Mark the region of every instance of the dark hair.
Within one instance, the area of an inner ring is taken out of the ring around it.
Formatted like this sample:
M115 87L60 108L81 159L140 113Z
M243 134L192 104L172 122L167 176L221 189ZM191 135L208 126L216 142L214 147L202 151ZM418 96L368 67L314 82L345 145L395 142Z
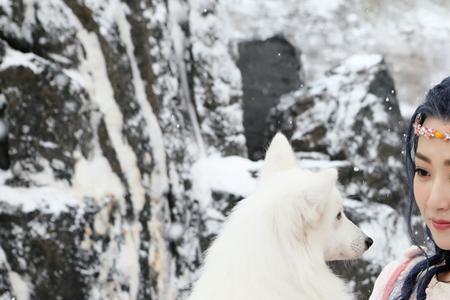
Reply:
M418 244L413 231L412 216L414 211L417 209L414 195L413 184L415 172L415 155L417 148L418 137L414 135L413 124L418 116L421 124L428 117L430 117L446 121L450 121L450 77L447 77L440 83L429 90L424 103L418 107L412 116L410 121L406 130L405 151L405 162L409 202L407 219L409 235L414 244ZM444 272L450 271L450 251L441 249L435 243L428 228L426 228L426 234L434 246L434 253L430 256L424 253L426 258L414 266L407 275L402 287L398 300L408 300L417 286L417 300L425 300L426 297L425 290L434 275Z

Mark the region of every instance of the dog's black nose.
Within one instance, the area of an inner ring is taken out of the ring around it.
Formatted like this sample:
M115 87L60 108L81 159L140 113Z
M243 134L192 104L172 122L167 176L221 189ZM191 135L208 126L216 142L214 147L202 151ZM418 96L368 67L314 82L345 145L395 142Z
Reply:
M373 243L373 240L369 237L368 236L365 240L365 244L367 248L368 250Z

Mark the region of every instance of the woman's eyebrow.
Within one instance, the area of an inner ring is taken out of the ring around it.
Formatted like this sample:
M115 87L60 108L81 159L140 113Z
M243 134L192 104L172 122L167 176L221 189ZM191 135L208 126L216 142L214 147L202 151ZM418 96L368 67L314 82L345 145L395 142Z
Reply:
M431 160L427 157L419 152L416 152L416 158L418 158L426 162L431 163Z
M420 159L428 163L431 163L431 160L427 157L419 152L416 152L416 158ZM450 166L450 160L445 160L444 163L445 166Z

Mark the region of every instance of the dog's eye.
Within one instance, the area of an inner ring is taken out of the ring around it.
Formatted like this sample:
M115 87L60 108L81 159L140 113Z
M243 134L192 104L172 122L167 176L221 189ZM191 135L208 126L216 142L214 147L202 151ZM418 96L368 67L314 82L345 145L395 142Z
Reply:
M342 218L342 212L339 212L336 217L338 221L339 220Z

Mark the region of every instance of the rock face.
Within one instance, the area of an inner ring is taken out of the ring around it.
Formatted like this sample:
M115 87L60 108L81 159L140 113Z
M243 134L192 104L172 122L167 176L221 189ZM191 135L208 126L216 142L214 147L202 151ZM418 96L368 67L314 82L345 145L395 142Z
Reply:
M22 186L27 186L33 184L30 175L41 172L47 167L51 169L57 179L70 181L74 173L75 161L73 153L77 150L86 157L90 156L91 141L93 134L91 123L92 108L89 107L89 103L83 90L76 86L66 74L62 73L59 66L30 53L30 64L33 64L34 69L21 65L1 67L0 82L4 96L7 100L7 108L9 128L9 155L12 162L11 169L15 171L12 178L8 180L8 184ZM0 45L4 60L2 66L8 65L8 59L13 60L13 56L22 56L25 60L25 55L2 42Z
M279 104L280 96L298 89L303 82L301 74L301 65L299 59L300 55L291 44L281 37L276 37L261 41L255 41L243 42L239 44L239 58L237 64L242 73L243 91L244 126L249 159L258 160L264 157L265 149L267 145L261 132L267 131L267 117L271 109Z
M0 45L0 78L2 105L6 104L6 121L9 126L8 139L1 139L11 161L10 167L2 151L2 167L9 169L1 174L1 267L2 277L0 289L3 295L33 299L169 299L176 295L174 257L168 250L170 243L165 237L168 221L165 208L176 193L168 185L178 179L173 175L169 183L167 168L190 158L184 148L180 160L166 164L162 134L167 134L168 140L188 141L192 131L182 108L175 106L181 89L169 85L179 77L167 63L176 55L163 49L173 44L168 33L166 4L162 2L147 4L142 1L133 1L129 6L119 1L82 3L77 1L41 1L34 3L17 1L2 4L0 23L2 41ZM174 118L164 118L158 125L158 117L163 117L170 111ZM148 19L159 11L160 20ZM167 151L176 150L179 146L169 145ZM174 126L173 120L184 127ZM171 160L176 152L169 152Z
M404 124L400 114L393 81L381 56L377 55L358 55L349 58L331 70L320 80L308 84L303 88L282 98L279 106L273 110L271 117L271 130L267 136L272 136L281 125L282 131L290 137L295 151L309 152L313 151L328 155L331 160L342 160L350 162L350 167L343 168L340 173L340 180L349 194L359 194L373 201L390 205L395 208L404 207L405 192L401 149ZM390 171L385 171L388 164Z
M77 215L77 211L73 209L62 212L57 215L44 213L36 211L25 212L12 206L2 203L0 217L0 236L3 241L8 241L8 243L2 243L3 253L7 258L7 265L3 267L2 297L6 291L11 295L18 295L17 285L21 284L33 286L32 299L56 299L62 296L66 299L84 299L89 294L91 284L100 277L99 260L102 249L91 249L87 244L87 239L90 235L86 234L88 229L93 227L95 211L94 207L86 209L83 215ZM105 248L111 242L97 235L94 239Z
M190 7L189 20L189 31L190 51L192 59L190 64L191 70L188 74L192 77L191 88L202 135L206 143L206 151L209 155L218 151L227 155L246 155L244 131L242 120L242 90L240 73L233 60L228 47L230 42L222 26L221 20L218 16L220 7L220 0L204 1L193 0L188 3Z
M0 100L0 169L5 170L6 170L10 167L9 148L8 129L8 125L5 119L6 105L6 101L4 97L3 96Z
M398 164L400 136L398 106L393 83L381 58L377 56L360 63L353 58L328 72L322 81L302 84L300 51L279 38L241 43L241 56L237 59L237 41L231 40L223 26L220 1L91 1L57 0L28 1L19 0L0 2L0 170L0 298L34 299L185 299L198 272L203 252L220 229L224 219L236 202L250 194L261 163L248 160L261 158L263 141L280 128L289 136L300 156L308 158L312 168L321 167L319 158L341 167L342 181L348 193L361 193L365 201L354 203L349 212L362 218L370 232L388 217L397 218L390 208L377 202L399 207L395 199L402 199ZM364 261L354 282L373 277L379 265L394 256L394 251L379 261L375 258ZM362 212L369 200L383 208L370 218ZM263 105L252 106L252 97L258 97ZM358 288L365 289L372 281L364 282ZM267 120L265 116L271 107L275 107ZM383 229L381 234L396 234ZM280 98L281 94L300 89ZM255 123L250 119L260 116Z

